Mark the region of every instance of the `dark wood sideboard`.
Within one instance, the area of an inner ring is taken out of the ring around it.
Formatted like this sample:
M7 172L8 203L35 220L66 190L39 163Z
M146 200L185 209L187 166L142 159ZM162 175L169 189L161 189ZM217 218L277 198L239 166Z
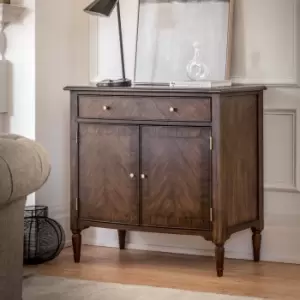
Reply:
M217 275L222 277L224 266L224 244L233 233L248 229L252 229L253 253L254 261L260 261L261 233L264 227L263 210L263 93L265 86L236 86L224 88L204 89L184 89L156 87L104 88L84 86L65 87L71 94L71 228L73 235L74 260L79 263L81 252L81 231L91 226L118 229L120 250L125 248L126 231L142 231L201 236L215 244L215 254Z

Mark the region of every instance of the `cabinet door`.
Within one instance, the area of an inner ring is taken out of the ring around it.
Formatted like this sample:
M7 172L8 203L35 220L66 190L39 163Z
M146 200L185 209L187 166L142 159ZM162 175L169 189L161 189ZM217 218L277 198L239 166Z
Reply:
M149 226L208 230L210 228L211 164L210 138L211 132L210 128L184 127L149 127L142 127L142 162L141 166L142 178L141 182L142 186L142 224Z
M79 214L80 218L98 221L127 224L137 224L138 218L138 193L137 185L138 159L138 126L126 126L95 124L80 124L79 134Z

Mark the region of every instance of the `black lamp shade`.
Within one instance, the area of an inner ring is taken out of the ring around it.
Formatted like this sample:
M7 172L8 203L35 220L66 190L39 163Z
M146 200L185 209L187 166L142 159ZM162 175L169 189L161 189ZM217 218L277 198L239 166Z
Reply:
M88 6L84 9L85 12L94 15L99 15L110 16L110 15L118 1L119 0L95 0Z
M84 10L85 12L94 15L99 16L103 15L109 17L116 5L117 6L118 28L119 34L120 50L121 60L122 74L122 78L118 80L111 80L111 79L100 81L102 82L97 83L97 86L124 87L131 86L131 80L127 79L125 75L125 71L124 54L123 46L122 29L121 20L120 5L119 0L95 0L88 6Z

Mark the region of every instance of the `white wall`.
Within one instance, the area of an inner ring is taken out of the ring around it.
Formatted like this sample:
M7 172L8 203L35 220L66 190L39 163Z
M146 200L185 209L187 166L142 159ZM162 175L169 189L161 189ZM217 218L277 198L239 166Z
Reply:
M103 54L110 53L111 32L117 33L115 20L111 18L100 21L93 17L89 25L89 17L81 10L91 1L85 0L44 1L24 0L24 5L29 8L22 25L15 25L7 30L9 44L7 58L13 62L13 70L11 84L11 115L5 119L5 130L38 139L49 151L52 163L52 173L47 183L36 195L36 203L49 205L50 214L63 224L69 234L69 94L61 89L68 84L85 84L109 76L109 60ZM300 32L299 27L300 13L298 0L238 0L237 5L233 69L235 81L249 83L264 83L270 86L265 95L265 206L266 228L263 234L262 258L266 260L274 260L300 263L300 212L300 184L299 129L300 89L294 87L299 83ZM172 252L212 254L213 246L199 237L142 233L129 233L129 248L158 250ZM128 72L128 76L132 78L134 69L134 54L137 11L137 0L122 0L125 35L126 65ZM251 247L250 232L237 233L228 243L226 251L228 257L243 258L251 258ZM90 229L84 233L85 243L117 247L116 230ZM92 46L89 50L89 34Z
M29 138L35 138L35 0L14 0L12 4L20 4L26 6L26 13L19 23L10 25L6 30L8 45L6 57L11 64L8 87L9 97L9 113L5 120L5 131L9 131L18 134L23 135Z
M88 44L89 39L88 16L81 10L90 2L86 0L66 0L62 1L56 0L47 1L25 0L12 0L11 3L24 6L26 11L21 21L8 27L6 33L8 42L7 57L11 64L11 71L9 83L9 114L0 114L0 131L19 134L36 140L42 144L50 154L52 166L52 173L46 185L38 192L28 197L27 205L38 204L44 204L49 206L50 214L63 224L68 234L69 226L69 126L69 94L63 91L63 87L69 84L87 84L89 76L88 63L89 59Z
M4 115L2 114L0 114L0 132L3 132L4 130Z
M11 4L19 4L26 7L26 11L20 22L16 24L12 24L5 30L7 37L8 48L7 49L6 58L10 63L10 67L8 83L8 93L9 113L0 116L0 131L18 134L35 139L35 0L12 0ZM34 195L30 195L26 204L34 204Z
M69 93L62 90L67 84L86 84L88 80L88 16L82 10L88 1L78 0L57 0L45 1L36 1L36 140L46 148L50 156L52 167L51 175L45 186L36 193L36 203L49 206L49 214L63 225L69 237L69 158L69 110L70 104ZM86 49L83 45L87 45Z
M68 84L88 83L88 16L81 11L89 1L85 0L44 1L26 0L15 0L11 3L22 5L27 8L20 24L14 24L6 29L6 33L8 41L7 58L11 64L11 71L9 83L9 114L0 116L0 131L15 133L37 140L46 148L50 155L52 166L52 172L48 182L40 191L28 197L27 205L38 204L44 204L49 206L50 214L63 224L68 233L69 225L68 219L69 211L69 131L69 94L63 91L63 87ZM86 43L86 49L82 46Z
M260 83L268 85L268 90L265 94L265 229L263 233L262 260L268 260L300 263L300 229L300 130L300 96L300 0L238 0L236 4L233 62L233 78L235 82L244 83ZM213 255L213 245L198 237L132 232L129 236L129 248ZM111 34L116 32L114 15L111 19L103 19L91 18L91 46L90 77L91 83L116 74L117 70L111 67L107 54L113 51L107 39L112 39ZM126 57L126 65L128 76L132 78L134 67L134 52L137 15L137 0L121 0L125 28L124 32ZM226 246L226 257L252 259L251 243L251 236L249 231L234 234ZM115 230L95 229L88 229L84 234L84 243L117 247L117 236Z

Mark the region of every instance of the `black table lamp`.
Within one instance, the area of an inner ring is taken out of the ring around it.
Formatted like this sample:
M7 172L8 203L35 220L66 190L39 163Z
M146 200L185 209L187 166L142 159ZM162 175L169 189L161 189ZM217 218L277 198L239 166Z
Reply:
M97 86L119 87L126 86L131 86L131 80L127 79L126 78L125 74L124 55L123 44L122 29L120 11L120 7L119 0L98 0L94 1L88 6L84 9L84 11L90 14L99 16L110 16L111 13L117 4L118 29L119 31L120 50L122 69L122 78L117 80L113 80L109 79L101 81L102 82L97 83Z

